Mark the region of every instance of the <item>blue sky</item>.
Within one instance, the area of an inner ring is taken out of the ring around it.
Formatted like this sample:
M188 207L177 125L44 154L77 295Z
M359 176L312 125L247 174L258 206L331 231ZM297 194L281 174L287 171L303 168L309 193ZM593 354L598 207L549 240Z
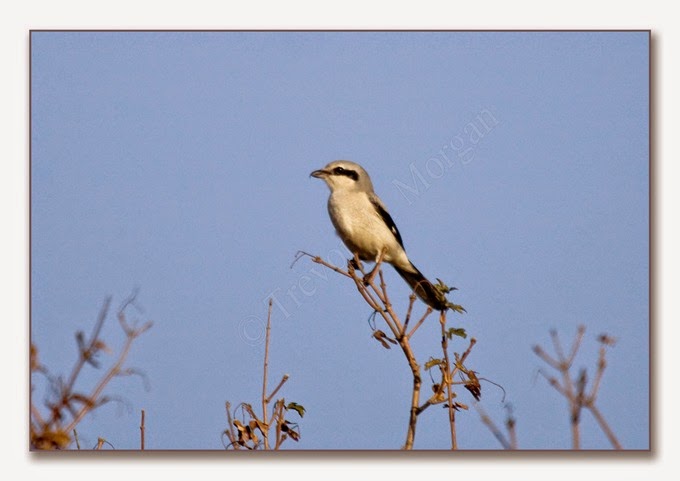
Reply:
M541 364L531 350L533 344L549 345L552 327L569 341L580 323L588 328L578 365L594 369L598 346L594 336L606 331L615 338L598 405L626 448L648 448L649 306L648 33L626 32L256 33L33 32L31 38L31 334L45 364L55 372L67 371L75 355L74 331L90 329L105 295L113 295L115 305L139 287L140 319L152 319L155 325L133 348L128 364L145 371L150 389L137 378L116 379L109 389L126 401L104 407L79 427L80 438L94 445L101 435L119 449L138 447L139 409L147 411L147 447L159 449L222 449L220 434L225 427L224 401L258 403L267 298L275 296L269 378L291 374L282 394L307 408L299 449L393 449L403 443L410 390L409 372L397 349L385 350L370 337L369 310L349 283L304 259L289 268L298 249L336 259L341 248L326 213L327 188L308 173L334 159L351 159L363 165L398 225L412 261L430 278L438 277L459 288L454 297L469 313L454 320L478 340L468 366L503 387L516 417L520 448L569 448L570 442L566 403L536 373ZM461 449L498 449L498 444L473 411L457 417ZM447 447L446 414L432 411L421 418L415 447L425 449ZM413 346L422 361L439 352L436 321L422 327ZM505 415L501 390L485 382L482 406L500 423ZM607 441L586 413L582 424L584 448L608 448ZM385 275L396 305L406 308L408 289L389 267ZM114 347L120 345L120 331L112 318L104 334Z

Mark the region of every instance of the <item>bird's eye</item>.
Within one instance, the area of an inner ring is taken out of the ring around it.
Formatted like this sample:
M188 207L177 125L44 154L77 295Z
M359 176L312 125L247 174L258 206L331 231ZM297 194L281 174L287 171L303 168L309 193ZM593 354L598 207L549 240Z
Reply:
M342 175L343 174L345 170L341 167L338 166L332 171L336 174Z

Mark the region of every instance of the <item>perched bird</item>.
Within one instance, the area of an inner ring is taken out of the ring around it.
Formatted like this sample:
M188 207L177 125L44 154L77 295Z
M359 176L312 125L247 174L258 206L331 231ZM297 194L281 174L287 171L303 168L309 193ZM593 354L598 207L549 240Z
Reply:
M435 310L445 310L447 306L447 299L411 262L406 254L401 236L392 218L382 202L375 192L369 174L359 164L346 160L338 160L330 163L323 168L312 172L310 176L321 179L328 185L330 192L327 206L330 217L338 235L351 252L356 254L360 260L378 262L382 254L382 261L389 263L408 284L420 299Z

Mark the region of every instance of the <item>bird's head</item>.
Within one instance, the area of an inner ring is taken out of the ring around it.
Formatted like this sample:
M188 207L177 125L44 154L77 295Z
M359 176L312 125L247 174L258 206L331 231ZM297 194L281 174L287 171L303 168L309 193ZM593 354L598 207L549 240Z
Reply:
M337 160L328 164L323 168L312 172L310 176L324 180L332 192L337 191L360 191L373 192L373 187L370 178L365 170L359 164L346 160Z

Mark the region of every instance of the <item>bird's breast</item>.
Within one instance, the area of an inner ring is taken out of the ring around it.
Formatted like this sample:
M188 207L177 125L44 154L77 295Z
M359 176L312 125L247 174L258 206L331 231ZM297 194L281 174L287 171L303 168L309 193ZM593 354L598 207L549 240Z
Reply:
M386 225L367 196L362 194L344 195L335 193L330 196L328 203L328 210L333 224L339 236L351 251L357 253L362 260L375 260L381 250L386 249L386 256L385 260L389 262L396 252L401 250L396 238Z

